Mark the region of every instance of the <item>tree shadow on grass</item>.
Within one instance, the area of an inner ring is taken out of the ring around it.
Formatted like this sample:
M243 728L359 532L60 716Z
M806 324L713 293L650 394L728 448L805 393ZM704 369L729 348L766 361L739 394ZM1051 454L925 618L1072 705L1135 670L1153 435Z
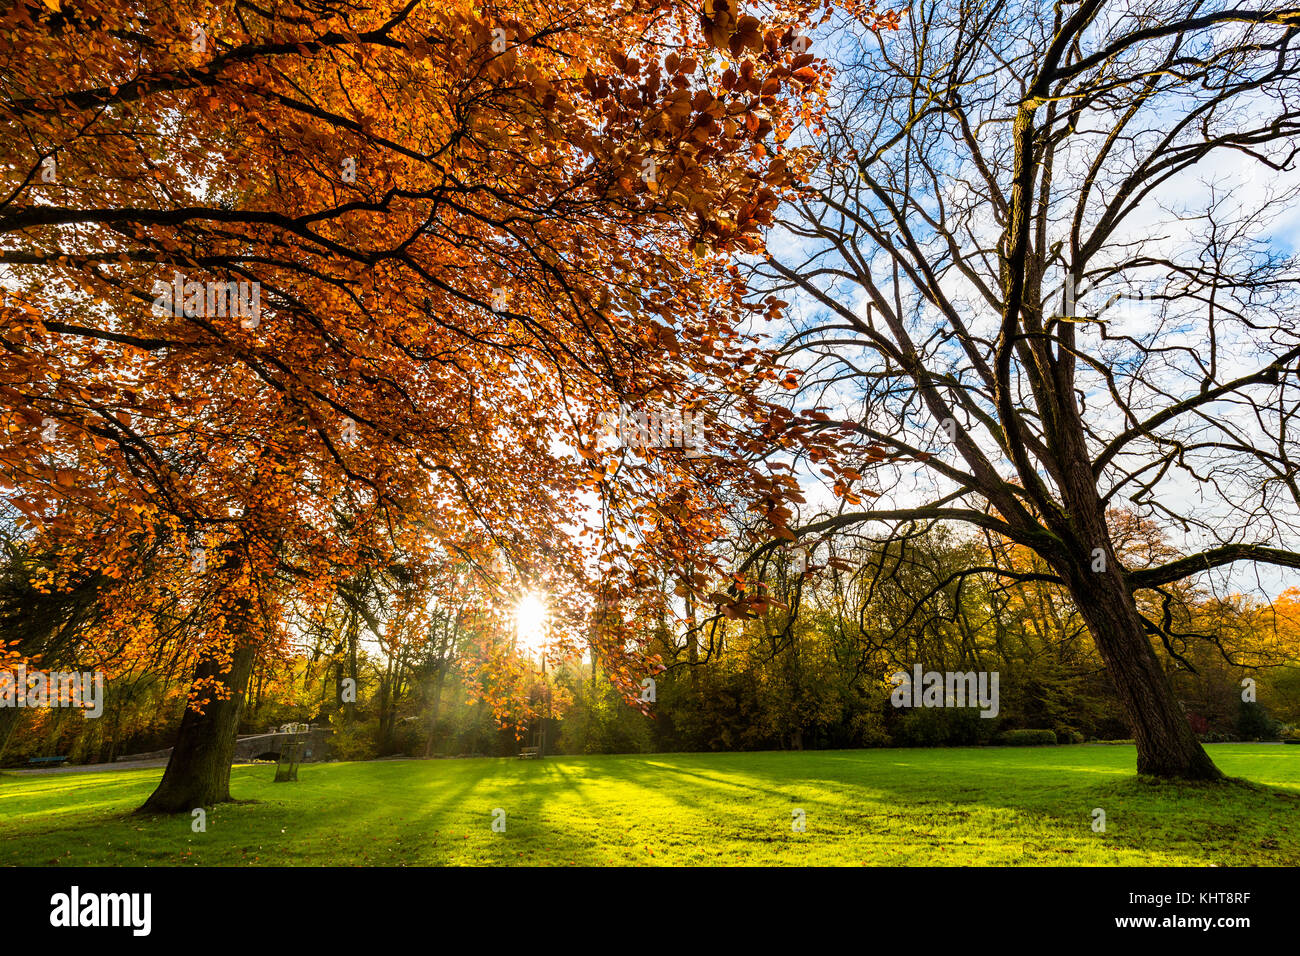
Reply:
M1279 840L1273 835L1279 820L1293 814L1300 805L1300 794L1289 788L1235 778L1212 782L1172 781L1138 775L1131 770L1101 778L1089 777L1086 767L1060 768L1045 764L1043 770L1065 776L1050 789L1048 779L1035 782L1038 793L1017 794L986 787L977 799L981 805L1030 812L1038 819L1091 839L1097 808L1105 812L1106 829L1095 837L1120 848L1150 855L1154 852L1198 866L1212 861L1221 865L1294 865L1300 862L1300 825ZM1073 791L1076 811L1063 809L1060 799L1049 801L1052 792L1064 796Z
M1286 788L1234 779L1213 783L1168 783L1116 770L1056 762L1041 766L999 766L994 753L987 764L970 756L946 778L923 760L894 760L892 768L868 758L823 752L808 755L807 773L784 775L797 769L784 760L747 762L742 768L711 767L704 773L663 755L645 758L639 765L685 785L655 787L667 799L698 812L726 815L726 829L740 839L769 825L765 814L731 808L737 793L751 792L755 799L788 808L795 799L810 812L868 827L863 837L885 833L872 823L893 820L903 838L944 826L981 826L988 832L965 835L987 841L1004 857L1013 844L1030 845L1033 857L1059 857L1065 863L1074 854L1108 855L1107 848L1173 857L1195 865L1215 857L1228 864L1286 865L1300 862L1300 828L1280 823L1300 805L1300 794ZM635 763L625 762L600 768L604 775L644 787L644 771ZM1103 834L1093 830L1094 810L1099 807L1106 811L1109 825ZM844 762L853 779L826 773L826 763ZM1016 821L1013 829L987 821L987 812ZM816 796L800 791L811 788L822 792Z
M274 784L244 772L232 785L257 799L226 805L210 814L208 836L192 838L184 818L172 833L165 818L149 823L105 802L143 801L153 780L86 781L79 789L87 804L8 832L41 837L38 855L79 846L78 862L120 862L172 862L187 850L186 862L242 863L238 854L260 852L262 865L334 862L439 864L465 862L496 865L721 862L809 863L858 860L903 864L944 863L958 850L964 863L1130 863L1147 857L1165 862L1275 865L1300 862L1300 823L1294 824L1300 791L1241 779L1215 783L1172 783L1137 777L1117 760L1108 766L1081 752L1056 751L1033 756L979 749L964 751L834 751L716 755L641 755L549 758L543 761L414 762L311 767L298 783ZM811 839L791 833L790 810L806 809ZM506 833L491 832L491 810L500 807L507 813ZM1107 830L1092 832L1094 807L1105 809ZM57 802L63 785L47 795Z
M466 807L473 801L473 793L491 781L491 777L475 771L474 761L457 762L455 766L445 761L387 761L383 778L367 781L364 768L352 779L327 781L335 792L326 796L331 813L322 813L318 802L302 809L312 815L304 818L295 834L304 843L331 841L356 865L381 850L390 850L401 840L420 840L416 844L403 843L418 856L446 854L456 838L452 835L471 825ZM415 786L399 770L411 770L410 763L426 769ZM395 790L400 794L399 800L385 799L386 792ZM371 783L370 792L358 792L367 782Z
M772 846L792 839L792 810L800 809L814 818L827 808L825 797L808 795L804 780L790 779L790 787L764 786L752 779L754 772L748 769L722 770L706 772L681 766L680 757L707 759L709 755L645 755L602 766L601 775L625 786L638 788L670 804L664 808L665 817L673 813L671 806L683 807L693 816L674 816L663 820L655 838L671 841L696 827L722 828L722 832L713 834L733 843L770 851Z

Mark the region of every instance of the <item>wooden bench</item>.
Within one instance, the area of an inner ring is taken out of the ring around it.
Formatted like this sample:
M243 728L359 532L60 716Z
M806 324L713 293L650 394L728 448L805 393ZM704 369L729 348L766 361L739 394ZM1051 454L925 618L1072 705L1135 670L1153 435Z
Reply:
M66 756L51 756L49 757L44 757L30 758L27 763L40 765L45 764L60 764L70 759Z
M519 756L522 759L535 759L539 757L539 747L522 747Z

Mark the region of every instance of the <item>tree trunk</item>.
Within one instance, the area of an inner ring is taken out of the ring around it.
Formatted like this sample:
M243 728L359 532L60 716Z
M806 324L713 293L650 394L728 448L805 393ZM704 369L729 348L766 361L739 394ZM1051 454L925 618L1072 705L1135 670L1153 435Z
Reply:
M397 671L398 664L396 655L389 657L385 670L380 679L378 699L379 719L379 747L381 756L391 755L397 751L395 744L395 728L397 717L397 704L399 693Z
M696 667L699 661L699 644L697 628L697 616L696 607L693 595L688 592L685 599L685 603L687 618L687 656L692 680L696 677Z
M1067 513L1079 524L1072 556L1050 562L1066 582L1116 688L1136 742L1138 773L1166 778L1193 780L1219 780L1223 776L1197 739L1187 717L1178 704L1169 681L1155 653L1115 549L1102 500L1098 494L1079 409L1071 387L1060 392L1057 415L1062 421L1058 435L1062 444L1063 488Z
M350 700L344 703L344 715L345 723L350 726L355 720L356 714L356 699L359 695L359 684L357 660L358 653L359 627L355 617L351 617L347 633L348 656L347 658L348 672L346 676L352 680Z
M446 671L445 666L439 666L434 684L431 714L428 736L426 746L426 757L432 756L437 732L437 727L440 709L440 705Z
M118 750L121 724L121 714L124 706L120 701L113 709L113 713L111 727L111 734L108 743L106 762L111 762L115 761Z
M1169 682L1152 647L1131 594L1111 564L1105 571L1093 572L1084 567L1066 576L1073 596L1095 642L1118 693L1136 741L1138 773L1162 777L1195 780L1217 780L1223 777L1196 737L1188 719L1178 705Z
M16 708L5 708L0 710L0 759L4 756L14 733L20 721L21 711Z
M138 812L147 813L178 813L230 801L229 779L240 718L256 654L255 646L245 645L234 650L230 672L220 675L212 661L202 660L196 669L196 679L213 677L231 690L229 699L209 701L201 715L187 708L182 718L178 737L163 777L158 787Z
M260 668L255 668L255 674L256 678L253 705L253 713L252 715L255 719L260 713L262 705L265 673L265 667Z

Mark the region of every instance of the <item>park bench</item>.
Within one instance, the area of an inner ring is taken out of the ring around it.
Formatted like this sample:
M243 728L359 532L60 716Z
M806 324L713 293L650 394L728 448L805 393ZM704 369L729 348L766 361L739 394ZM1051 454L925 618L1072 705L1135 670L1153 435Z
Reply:
M522 759L536 759L539 755L539 747L522 747L519 756Z
M66 756L50 756L48 757L40 757L30 758L28 763L40 765L47 764L53 764L57 765L67 761L69 758Z

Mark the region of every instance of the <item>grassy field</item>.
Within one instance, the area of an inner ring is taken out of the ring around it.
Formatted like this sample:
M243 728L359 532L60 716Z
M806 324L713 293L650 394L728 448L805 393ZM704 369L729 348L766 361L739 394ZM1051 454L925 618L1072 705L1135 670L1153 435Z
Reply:
M245 802L208 809L205 833L192 832L190 815L145 818L130 815L157 783L161 769L36 776L0 775L0 864L11 865L1055 865L1300 865L1300 747L1235 744L1209 747L1223 771L1242 780L1224 785L1168 785L1138 780L1132 746L695 754L374 762L303 765L298 783L275 784L271 765L237 766L232 773L232 794ZM1093 832L1093 809L1105 809L1105 833ZM492 831L493 810L505 810L505 833ZM806 831L791 828L796 808L805 811Z

